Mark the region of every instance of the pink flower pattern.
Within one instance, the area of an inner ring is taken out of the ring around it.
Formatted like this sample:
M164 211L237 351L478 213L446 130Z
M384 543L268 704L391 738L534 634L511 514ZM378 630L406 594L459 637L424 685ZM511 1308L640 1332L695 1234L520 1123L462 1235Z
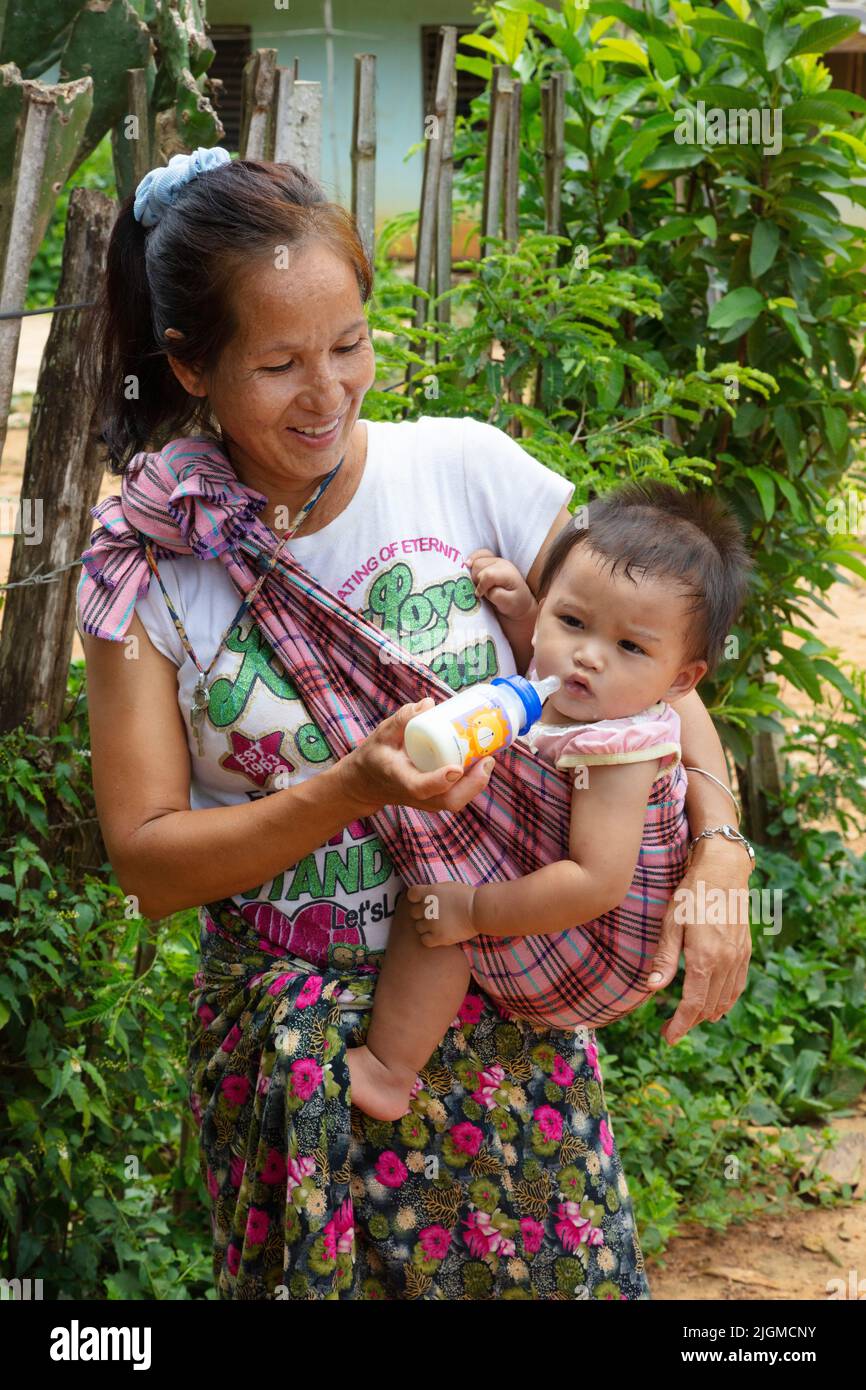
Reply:
M331 1259L336 1259L338 1254L351 1252L354 1244L354 1223L351 1197L347 1197L324 1227L324 1246L326 1255Z
M408 1177L408 1168L394 1151L388 1150L381 1154L376 1164L375 1175L379 1182L385 1186L391 1188L401 1187Z
M581 1244L597 1247L605 1243L602 1228L593 1226L589 1218L582 1215L580 1204L571 1200L559 1204L556 1215L555 1230L566 1251L571 1252Z
M510 1257L516 1254L515 1242L504 1235L493 1223L493 1219L490 1213L476 1209L472 1211L464 1223L466 1228L464 1238L471 1254L477 1258L492 1254Z
M362 1038L367 1015L352 1001L368 987L361 969L304 966L291 951L277 964L272 943L259 955L253 934L243 940L251 968L241 983L237 968L238 927L202 937L208 966L191 998L194 1019L189 1104L198 1123L215 1257L217 1293L222 1299L263 1298L285 1285L290 1297L387 1299L410 1296L477 1299L579 1297L572 1285L588 1286L591 1297L617 1302L649 1296L610 1118L592 1083L601 1084L598 1047L593 1033L544 1032L504 1015L475 990L465 996L452 1027L411 1089L409 1111L396 1122L374 1121L347 1106L346 1041ZM589 1084L590 1108L573 1109L570 1088ZM587 1148L565 1150L564 1140L577 1133ZM529 1210L514 1198L518 1185L533 1199ZM455 1201L430 1204L428 1195L438 1191ZM574 1279L574 1256L580 1256L583 1274Z
M489 1110L496 1107L495 1093L502 1085L506 1076L503 1066L495 1065L480 1073L477 1089L472 1094L472 1099Z

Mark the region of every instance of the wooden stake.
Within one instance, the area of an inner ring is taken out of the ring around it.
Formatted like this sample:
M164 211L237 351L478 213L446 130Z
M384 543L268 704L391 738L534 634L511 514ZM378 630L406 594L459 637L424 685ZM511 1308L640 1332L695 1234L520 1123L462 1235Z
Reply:
M373 258L375 231L376 112L375 103L376 58L373 54L355 54L355 74L351 160L352 164L352 182L351 205L361 238L369 257Z
M92 422L92 400L76 386L81 360L92 335L93 310L83 309L54 314L41 364L34 401L9 578L10 583L28 578L34 571L49 572L79 557L96 525L88 509L97 502L103 472ZM32 716L32 730L41 736L55 731L63 708L75 617L75 594L81 571L76 566L50 582L26 585L6 591L0 652L0 729L9 730ZM98 190L77 187L71 192L57 301L67 303L94 301L100 288L108 242L117 211L116 203Z
M520 145L521 101L522 87L520 82L514 82L508 112L508 127L505 152L504 193L504 234L512 246L516 245L519 234L518 212L519 208L519 167Z
M456 69L451 72L445 120L442 130L442 144L436 222L436 296L440 296L452 288L453 196L453 155L456 114L457 83ZM435 312L436 322L447 325L451 320L451 298L437 303ZM436 360L440 357L437 345Z
M561 227L561 203L562 181L565 159L564 126L564 73L554 73L548 83L542 83L542 111L544 131L545 229L548 234L559 234Z
M258 49L247 60L243 68L241 133L239 143L241 159L265 160L273 157L273 112L276 83L276 49Z
M450 86L456 57L457 30L455 26L442 26L440 30L441 40L434 95L433 111L425 114L425 158L416 248L415 283L420 289L430 293L432 281L444 132L447 116ZM428 300L419 294L414 301L414 322L416 327L423 327L428 315ZM415 369L410 366L407 373L407 382L413 375Z
M292 73L285 69L285 76L281 73L275 129L274 158L276 162L292 164L316 181L320 179L322 127L322 91L320 83L295 79Z
M500 235L505 164L505 154L509 124L509 115L515 80L508 75L510 70L503 65L495 65L493 72L485 176L484 201L482 219L482 238Z
M93 106L93 79L89 76L50 86L22 80L14 63L1 68L7 98L3 105L8 114L18 107L18 117L13 130L20 132L20 141L6 139L6 153L12 153L11 167L0 172L0 183L7 206L0 213L0 239L4 256L0 271L0 310L16 313L23 309L32 260L44 236L59 192L65 183ZM20 318L0 319L0 456L5 442L20 333ZM10 104L8 89L11 85L14 93Z

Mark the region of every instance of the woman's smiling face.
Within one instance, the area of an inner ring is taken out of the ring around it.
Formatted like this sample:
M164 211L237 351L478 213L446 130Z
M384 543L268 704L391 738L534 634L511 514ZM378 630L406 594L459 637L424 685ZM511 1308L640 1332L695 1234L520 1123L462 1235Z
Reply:
M172 363L188 391L206 396L226 438L235 467L247 483L279 502L282 488L287 499L305 493L347 453L364 397L375 377L375 359L356 276L352 266L322 241L310 240L291 247L279 269L272 257L260 258L234 280L232 292L237 331L221 355L215 371L207 374Z
M627 579L620 571L611 577L608 564L585 544L570 550L540 606L533 639L536 666L540 678L554 674L563 682L544 708L550 722L584 722L636 714L656 701L680 699L700 680L707 668L706 662L685 660L688 647L691 601L668 581L652 578Z

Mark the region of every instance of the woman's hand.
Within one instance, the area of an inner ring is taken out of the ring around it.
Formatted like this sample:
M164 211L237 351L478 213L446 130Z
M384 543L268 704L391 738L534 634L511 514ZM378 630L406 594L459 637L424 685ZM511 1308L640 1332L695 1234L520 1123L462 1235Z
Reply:
M691 862L668 907L647 983L652 991L668 986L676 975L681 949L685 954L685 975L681 1000L673 1016L662 1026L661 1035L672 1046L692 1027L704 1021L716 1021L731 1009L745 986L752 946L748 909L743 914L737 910L741 902L748 904L748 882L751 866L743 847L735 844L714 845L705 840L697 846ZM714 890L721 890L726 908L724 923L696 921L697 913L687 905L712 900L716 918ZM703 879L703 895L699 896L698 884ZM691 898L682 898L683 891L689 891Z
M475 764L466 772L456 764L433 772L418 772L404 749L404 728L411 718L427 710L435 703L430 696L416 703L404 705L379 725L368 737L337 764L342 773L345 796L357 803L360 815L368 815L386 805L403 805L427 811L458 811L486 788L495 763L491 756Z
M407 910L415 925L420 940L428 947L453 945L473 938L478 933L473 920L473 900L477 889L456 881L430 884L411 884L406 887Z

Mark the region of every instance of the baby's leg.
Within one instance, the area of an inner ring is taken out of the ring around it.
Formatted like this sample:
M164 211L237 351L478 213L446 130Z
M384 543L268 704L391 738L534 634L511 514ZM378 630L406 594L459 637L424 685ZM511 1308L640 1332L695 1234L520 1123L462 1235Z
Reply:
M425 1065L447 1030L467 992L470 976L467 958L459 946L427 947L420 940L414 922L408 913L406 895L400 895L377 987L365 1045L347 1050L352 1103L373 1118L396 1121L408 1111L410 1093L419 1069Z

